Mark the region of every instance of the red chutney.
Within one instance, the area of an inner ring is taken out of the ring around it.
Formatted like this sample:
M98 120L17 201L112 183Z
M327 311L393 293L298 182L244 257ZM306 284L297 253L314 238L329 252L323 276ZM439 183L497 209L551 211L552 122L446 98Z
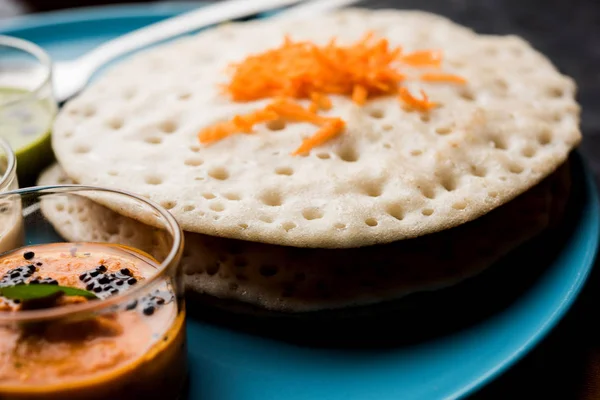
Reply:
M60 319L34 323L0 323L0 399L128 399L145 397L166 399L177 398L186 376L185 313L182 301L178 300L168 282L163 280L148 294L144 293L137 299L133 298L119 308L77 319ZM55 284L88 290L99 297L98 301L125 292L156 273L156 261L131 249L114 245L57 243L26 248L0 256L0 287L18 284ZM0 313L6 314L24 312L29 303L0 297ZM60 296L51 307L65 307L88 300L80 296Z

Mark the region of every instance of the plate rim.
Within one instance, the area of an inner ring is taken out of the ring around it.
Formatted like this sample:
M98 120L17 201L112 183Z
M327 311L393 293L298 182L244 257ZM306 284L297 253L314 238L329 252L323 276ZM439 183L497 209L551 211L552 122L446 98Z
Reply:
M96 20L141 18L156 17L170 17L206 5L206 1L184 1L141 3L126 3L107 5L86 6L49 11L35 12L28 14L18 16L10 17L0 21L0 32L21 31L41 28L55 25L82 22Z
M577 167L571 169L571 175L578 170L582 173L580 190L585 191L585 198L586 206L582 211L581 220L577 225L578 227L584 224L588 227L585 231L591 230L588 240L596 244L577 260L581 265L578 269L577 279L573 280L567 290L566 295L562 297L559 307L554 309L551 316L542 324L536 330L524 343L501 362L464 387L453 394L453 398L459 398L473 394L482 389L488 384L499 378L539 345L541 341L547 337L572 308L584 287L599 257L600 251L600 197L594 175L587 161L578 148L572 151L572 157L576 158ZM588 217L587 223L583 220Z

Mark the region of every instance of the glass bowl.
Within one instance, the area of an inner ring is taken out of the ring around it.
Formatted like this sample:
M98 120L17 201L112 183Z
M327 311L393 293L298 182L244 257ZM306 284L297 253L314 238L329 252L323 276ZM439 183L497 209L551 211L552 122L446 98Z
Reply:
M22 186L29 186L34 184L37 173L53 160L53 154L50 141L51 127L56 115L58 107L54 97L52 83L52 62L50 57L43 49L31 42L10 36L0 35L0 137L5 139L15 152L19 167L17 174Z
M187 373L184 290L180 263L183 245L182 231L173 217L163 208L134 194L97 187L74 185L33 187L0 193L0 353L4 362L0 366L0 398L87 399L176 398L182 389ZM123 210L133 218L116 213Z
M0 137L0 192L17 189L18 187L18 180L16 174L16 162L14 154L9 144Z

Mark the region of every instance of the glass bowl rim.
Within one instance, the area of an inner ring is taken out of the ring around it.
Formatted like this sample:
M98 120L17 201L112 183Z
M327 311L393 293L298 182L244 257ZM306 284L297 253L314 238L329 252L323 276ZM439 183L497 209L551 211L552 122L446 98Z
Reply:
M4 193L4 190L11 184L13 179L16 179L16 172L15 174L16 166L16 157L11 147L6 140L0 137L0 148L5 152L7 159L7 165L5 173L0 177L0 194Z
M145 204L158 212L165 220L173 236L173 243L169 252L163 261L158 262L159 269L157 273L129 290L114 296L104 299L54 308L13 312L0 312L0 323L15 322L28 322L52 320L106 309L123 303L128 299L133 297L144 289L152 286L169 271L181 268L180 262L183 251L184 239L183 232L178 222L165 208L153 201L128 191L97 186L70 184L34 186L0 193L0 198L17 195L21 197L33 194L53 194L92 191L123 195ZM14 248L8 252L19 250Z
M21 50L32 55L41 63L45 70L44 79L33 89L27 91L17 98L6 102L0 102L0 107L11 106L28 100L37 97L40 91L49 83L51 83L53 72L53 63L51 57L46 51L36 44L30 41L12 36L0 34L0 46L11 47L15 49Z

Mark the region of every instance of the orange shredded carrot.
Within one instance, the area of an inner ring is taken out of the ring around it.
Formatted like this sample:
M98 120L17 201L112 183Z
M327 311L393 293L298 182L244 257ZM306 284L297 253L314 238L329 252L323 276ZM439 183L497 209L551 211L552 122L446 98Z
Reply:
M328 121L312 136L304 140L300 146L291 154L293 155L297 155L309 152L311 149L324 143L335 137L341 133L345 126L345 124L343 120L339 118L333 118Z
M311 111L306 109L299 104L287 99L279 98L269 104L263 109L243 115L236 115L229 121L222 122L208 127L204 129L198 134L199 140L203 143L208 144L225 138L236 133L252 133L253 127L257 124L274 120L281 119L296 122L308 122L321 128L312 136L305 140L299 148L292 155L304 153L308 151L313 147L319 145L336 136L343 131L345 124L340 118L334 118L322 117Z
M269 110L259 110L252 113L244 115L236 115L232 121L239 130L245 133L251 133L253 126L259 123L271 121L277 119L278 117L277 113Z
M441 52L437 51L424 50L422 51L417 51L401 56L401 61L409 65L416 67L433 67L438 68L441 66L442 56Z
M333 37L325 46L306 41L294 41L287 35L280 46L261 53L251 55L239 62L230 65L231 79L221 87L234 102L247 102L270 98L271 102L263 109L243 115L238 115L229 120L203 129L197 136L202 143L212 143L236 133L252 133L255 125L278 119L290 122L307 122L319 128L315 134L303 142L293 155L305 153L335 137L344 130L345 123L342 119L322 116L317 113L322 110L331 110L332 104L329 95L349 97L357 106L362 106L372 97L397 95L399 100L411 108L425 113L436 106L422 89L420 99L413 96L402 84L406 77L398 68L402 64L416 68L440 68L442 63L442 52L435 50L420 50L405 54L400 46L391 46L387 39L377 39L373 32L368 32L361 39L353 44L342 46ZM420 80L427 82L466 83L464 78L452 74L428 72L420 75ZM309 107L305 108L295 100L310 99Z
M251 133L253 126L259 123L274 120L278 118L278 114L268 110L260 110L243 115L237 115L230 121L221 122L203 129L198 135L198 137L201 143L209 143L223 139L226 137L238 132Z
M442 82L457 83L462 84L466 83L466 79L460 76L452 74L440 73L428 73L420 75L420 79L424 81L435 82Z
M420 92L422 96L422 99L418 99L413 96L404 86L399 89L399 98L410 107L416 109L420 111L428 111L436 106L437 104L429 101L428 97L422 89Z
M286 99L277 99L267 106L265 110L273 111L280 117L292 122L308 122L320 126L324 124L328 119L320 116L302 107L301 105Z
M225 92L235 101L248 101L283 96L299 99L308 98L314 93L344 95L351 96L356 85L362 85L370 95L394 94L399 83L404 77L396 71L395 64L401 52L401 48L392 48L386 39L376 40L371 32L354 44L347 46L339 46L333 38L327 45L319 46L310 42L295 42L288 38L277 48L249 56L241 62L230 65L232 73L231 79L224 87Z
M311 99L311 103L309 107L309 111L315 113L320 110L327 110L331 109L332 105L331 100L326 96L320 93L311 93L310 97Z
M223 139L237 132L237 128L235 124L231 121L226 121L208 127L200 131L198 134L199 141L202 143L207 144Z
M368 94L367 89L362 85L358 84L354 86L352 94L352 101L359 105L364 105L368 96Z

